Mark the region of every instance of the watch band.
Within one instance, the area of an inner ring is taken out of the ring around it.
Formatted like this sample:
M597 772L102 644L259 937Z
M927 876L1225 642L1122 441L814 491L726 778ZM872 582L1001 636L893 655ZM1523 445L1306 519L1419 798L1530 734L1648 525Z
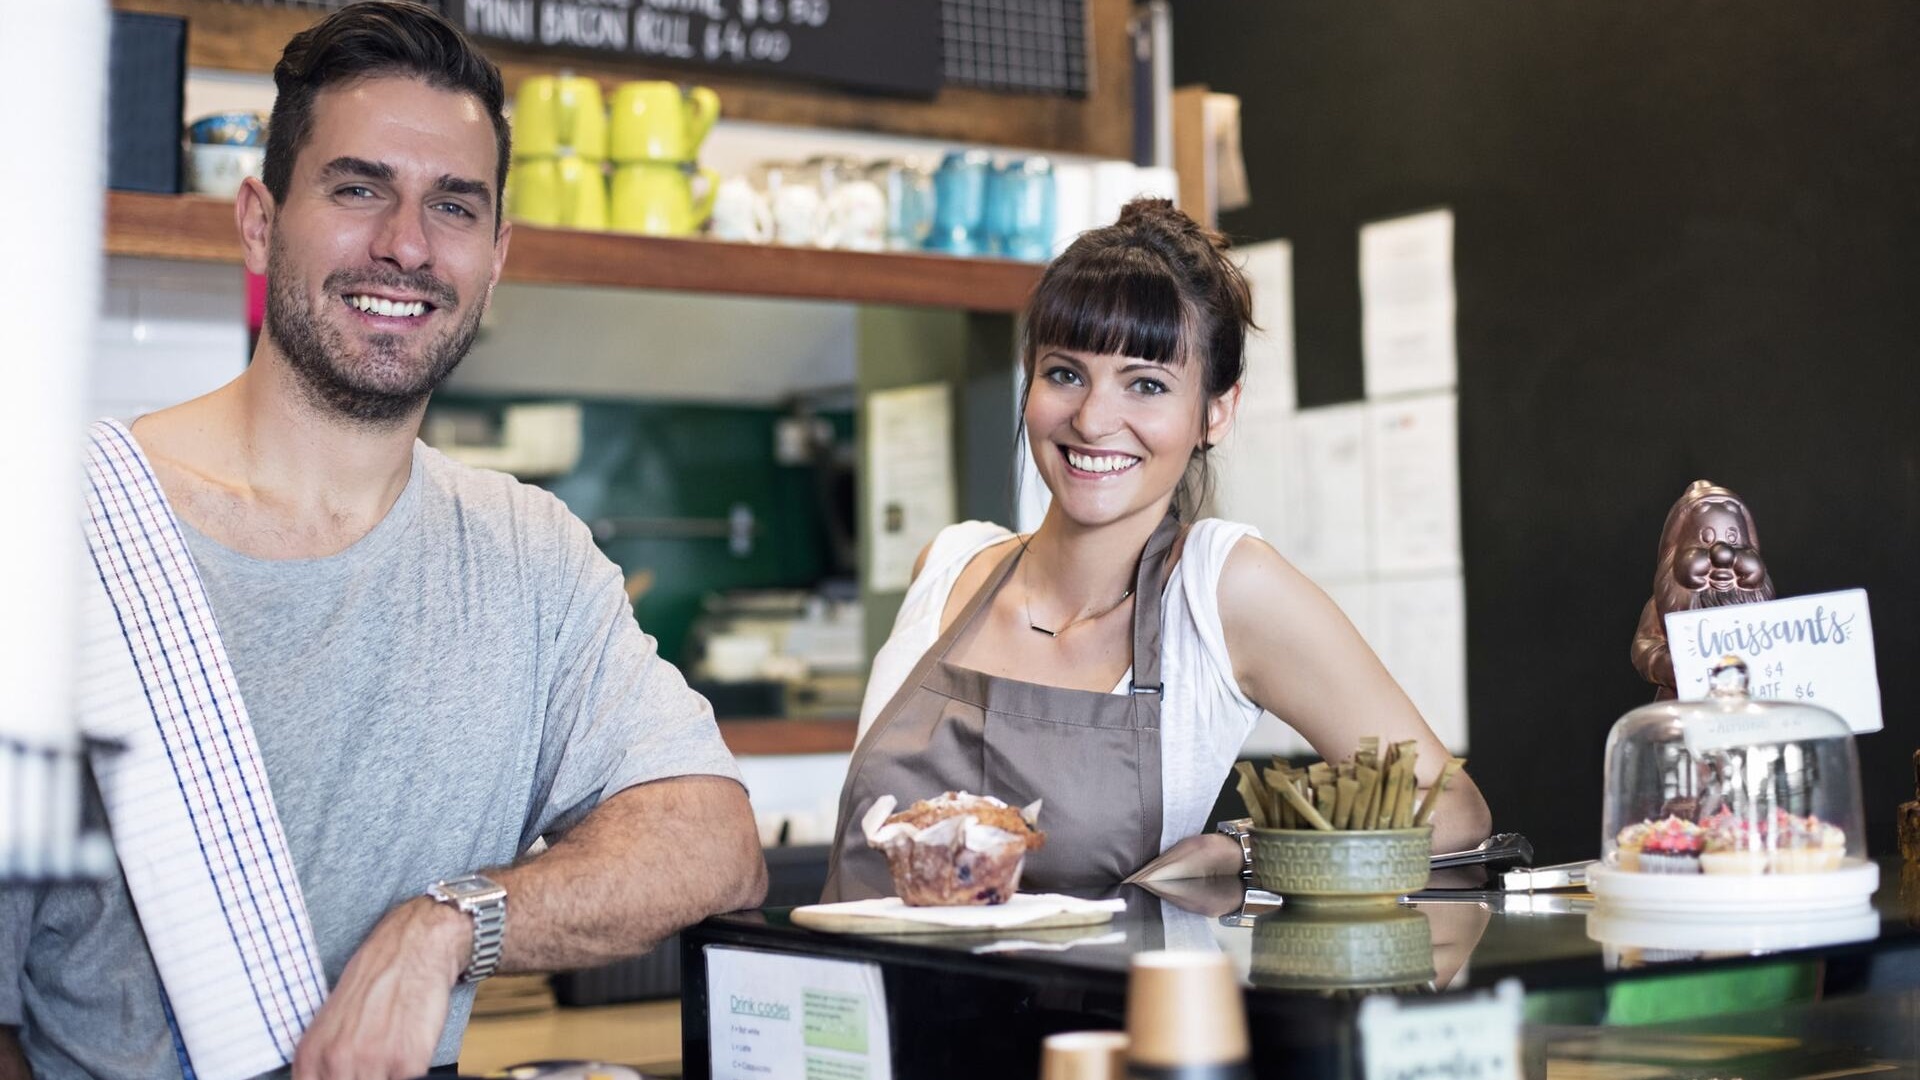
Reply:
M505 888L483 875L471 874L434 883L427 891L427 895L439 902L448 904L468 915L472 924L472 943L469 961L458 978L461 983L476 983L492 975L498 966L502 952L507 914L507 898Z
M1216 827L1219 832L1234 837L1241 846L1242 862L1240 876L1243 883L1252 883L1253 877L1252 818L1247 818L1219 821Z

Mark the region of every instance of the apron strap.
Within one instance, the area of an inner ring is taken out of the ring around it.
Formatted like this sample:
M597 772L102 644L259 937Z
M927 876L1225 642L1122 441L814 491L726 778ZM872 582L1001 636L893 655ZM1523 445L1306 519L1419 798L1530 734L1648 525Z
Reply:
M1014 570L1025 551L1025 541L1016 536L1008 551L975 594L947 628L927 651L926 656L934 661L943 660L977 615L994 597Z
M310 921L244 704L201 580L163 491L129 429L111 420L93 425L86 465L86 538L94 572L83 597L82 715L89 733L121 739L125 749L96 756L95 771L123 872L163 986L164 1004L182 1052L184 1074L206 1080L240 1080L287 1065L327 991Z
M1133 672L1130 689L1133 695L1162 695L1164 689L1160 676L1162 625L1161 614L1164 603L1165 569L1173 544L1179 535L1179 521L1170 510L1150 537L1139 562L1134 589L1135 604L1133 623L1132 654Z

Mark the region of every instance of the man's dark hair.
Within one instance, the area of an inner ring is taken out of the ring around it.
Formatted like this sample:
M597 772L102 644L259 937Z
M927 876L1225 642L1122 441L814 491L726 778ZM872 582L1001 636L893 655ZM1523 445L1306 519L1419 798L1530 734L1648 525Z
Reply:
M314 100L327 87L362 78L399 75L420 78L435 88L469 94L484 104L495 130L498 156L493 202L498 226L506 173L510 159L510 129L504 114L505 91L498 67L475 48L460 31L437 12L406 0L361 0L337 11L290 39L273 71L278 94L271 115L263 172L264 183L277 204L285 203L295 158L311 134Z

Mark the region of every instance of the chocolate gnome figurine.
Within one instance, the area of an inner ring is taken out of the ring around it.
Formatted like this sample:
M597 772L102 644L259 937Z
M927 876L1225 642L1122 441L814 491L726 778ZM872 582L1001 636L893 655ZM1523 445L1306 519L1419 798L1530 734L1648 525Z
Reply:
M1689 486L1669 512L1662 530L1653 592L1640 617L1631 652L1634 667L1658 689L1656 700L1674 699L1676 681L1663 618L1670 612L1771 600L1775 592L1761 553L1751 514L1736 494L1702 479Z

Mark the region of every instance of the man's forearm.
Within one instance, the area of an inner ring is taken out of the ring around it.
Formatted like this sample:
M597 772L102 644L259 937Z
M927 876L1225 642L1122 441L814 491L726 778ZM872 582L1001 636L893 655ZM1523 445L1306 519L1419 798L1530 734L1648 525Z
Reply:
M696 776L658 781L622 791L600 805L546 851L514 867L489 873L508 890L508 920L501 971L550 971L590 966L638 955L681 928L714 913L758 906L766 894L766 868L748 801L741 786L722 777Z

